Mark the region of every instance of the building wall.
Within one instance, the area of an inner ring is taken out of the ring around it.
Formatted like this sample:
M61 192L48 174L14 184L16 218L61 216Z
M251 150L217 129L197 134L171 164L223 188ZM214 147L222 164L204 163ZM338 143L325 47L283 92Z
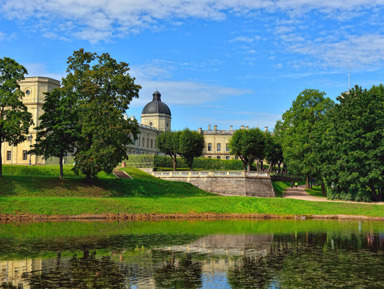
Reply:
M157 113L158 114L142 114L141 117L141 124L148 126L153 127L160 131L171 131L171 116L165 114L161 114Z
M139 124L139 127L140 133L137 138L134 142L133 144L128 147L128 155L135 154L157 154L158 152L156 140L157 136L160 132L156 128L149 126L141 124Z
M60 86L60 82L51 78L43 77L28 77L19 82L20 88L25 94L23 102L27 107L28 111L32 113L32 117L34 125L29 128L28 139L22 143L16 146L11 146L7 143L3 143L1 151L3 164L12 164L27 165L31 162L31 165L40 165L45 163L41 156L29 155L25 156L25 152L29 150L31 145L35 144L36 136L36 131L34 128L40 124L38 119L43 113L42 107L44 102L45 97L44 92L51 91Z

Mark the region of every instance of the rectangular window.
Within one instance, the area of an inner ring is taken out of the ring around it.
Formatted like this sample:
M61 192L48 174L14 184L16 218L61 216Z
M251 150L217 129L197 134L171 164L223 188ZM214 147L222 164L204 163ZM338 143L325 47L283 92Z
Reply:
M6 160L9 161L11 160L11 151L7 151Z
M221 159L221 157L219 156L217 156L217 159Z
M229 160L231 158L228 156L226 156L226 160Z
M208 158L213 158L210 156L208 156Z
M149 148L149 139L147 137L147 148Z
M221 143L217 143L217 151L221 151Z
M237 161L239 159L237 155L235 158Z
M212 151L212 143L208 143L208 151Z
M153 148L153 139L151 139L151 148Z
M229 147L227 142L226 147L226 151L228 152L229 151Z
M27 160L27 150L23 150L23 159L24 161Z
M146 146L145 145L145 138L143 136L142 141L142 147Z

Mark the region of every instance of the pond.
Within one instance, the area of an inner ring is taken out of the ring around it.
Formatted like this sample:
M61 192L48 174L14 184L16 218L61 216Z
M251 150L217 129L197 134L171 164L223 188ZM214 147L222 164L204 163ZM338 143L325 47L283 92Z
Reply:
M18 223L0 224L0 288L101 288L280 288L384 288L384 223L371 221L275 220L217 220L209 221L123 222L64 222Z

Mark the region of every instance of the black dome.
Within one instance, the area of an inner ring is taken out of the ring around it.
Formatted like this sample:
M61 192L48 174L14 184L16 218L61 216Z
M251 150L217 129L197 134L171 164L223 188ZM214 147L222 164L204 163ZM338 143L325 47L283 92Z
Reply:
M157 91L156 90L153 94L153 100L146 105L143 109L142 114L153 114L157 113L170 115L171 117L171 112L169 108L165 103L161 101L161 94Z

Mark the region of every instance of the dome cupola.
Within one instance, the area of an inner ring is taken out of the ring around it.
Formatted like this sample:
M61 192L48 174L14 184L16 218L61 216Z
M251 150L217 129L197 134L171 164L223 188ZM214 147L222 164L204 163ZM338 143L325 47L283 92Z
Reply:
M160 92L156 90L153 94L153 100L146 105L143 109L142 114L165 114L171 116L171 112L169 108L165 103L161 101L161 96Z

